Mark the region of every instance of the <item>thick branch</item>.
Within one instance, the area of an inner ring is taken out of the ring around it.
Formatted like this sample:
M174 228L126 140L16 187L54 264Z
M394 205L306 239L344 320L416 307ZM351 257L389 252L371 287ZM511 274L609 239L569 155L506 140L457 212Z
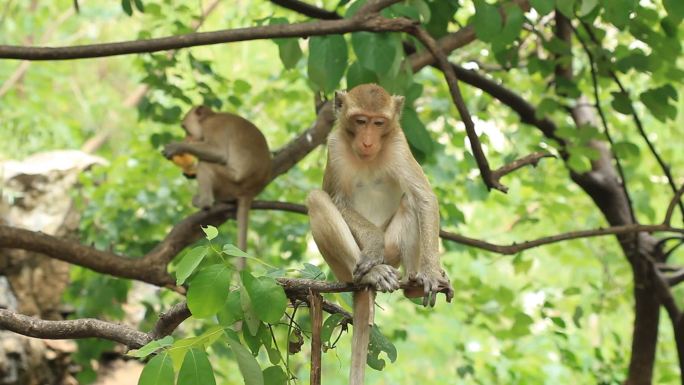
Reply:
M0 309L0 327L27 336L46 339L100 338L121 343L132 348L139 348L152 340L148 335L127 326L94 319L86 319L59 321L53 321L43 320L15 313L4 309Z
M51 47L29 47L0 45L0 58L32 60L62 60L101 57L140 53L146 53L215 44L264 39L294 37L304 37L346 33L359 31L392 32L408 31L416 22L404 18L388 19L379 16L377 12L383 8L399 0L380 0L365 4L353 18L347 19L318 21L293 24L267 25L209 32L199 32L161 38L131 41L55 48Z

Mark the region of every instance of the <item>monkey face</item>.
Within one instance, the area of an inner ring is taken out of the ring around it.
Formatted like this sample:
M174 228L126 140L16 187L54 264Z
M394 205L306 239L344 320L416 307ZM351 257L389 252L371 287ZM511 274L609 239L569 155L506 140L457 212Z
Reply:
M185 116L182 121L181 125L186 132L186 141L193 142L201 141L203 138L203 132L201 122L209 116L214 113L209 107L203 106L195 106Z
M386 116L375 115L357 114L349 117L346 127L346 131L351 138L351 143L352 149L356 156L363 160L373 160L382 149L384 139L391 130L390 120Z

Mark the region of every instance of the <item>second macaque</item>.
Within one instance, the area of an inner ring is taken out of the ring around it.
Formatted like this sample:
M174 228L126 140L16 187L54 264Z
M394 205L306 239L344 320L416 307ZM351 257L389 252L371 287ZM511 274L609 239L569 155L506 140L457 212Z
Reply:
M312 191L307 199L312 235L321 253L338 280L369 285L373 290L354 292L354 329L352 345L351 385L363 385L370 330L373 321L374 291L395 291L400 285L399 265L404 267L406 280L414 283L418 288L404 294L411 297L422 296L424 305L434 306L437 292L444 291L449 302L454 294L450 282L439 261L439 213L438 202L424 173L412 154L399 122L404 101L403 97L390 95L377 84L359 85L348 92L336 92L333 104L338 125L328 138L328 158L323 181L323 189Z
M271 157L265 137L257 127L249 121L235 114L214 112L209 107L199 106L192 108L183 119L182 126L186 132L186 140L167 144L163 151L164 156L182 166L185 173L194 173L198 183L198 192L193 198L193 205L206 210L216 202L237 201L238 246L242 251L246 249L249 208L253 199L268 183L271 172ZM188 164L187 155L197 158L197 164L193 167Z

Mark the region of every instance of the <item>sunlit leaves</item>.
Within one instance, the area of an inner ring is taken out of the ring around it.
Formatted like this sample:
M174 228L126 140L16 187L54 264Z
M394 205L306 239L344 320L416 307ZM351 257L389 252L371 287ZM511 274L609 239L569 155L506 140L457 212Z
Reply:
M218 231L216 227L212 226L208 226L206 227L202 227L203 232L204 231L207 240L211 240L215 238L218 234Z
M180 370L178 376L178 385L215 385L216 383L214 373L205 351L197 348L193 348L186 353Z
M174 370L171 358L168 353L162 351L162 353L154 357L145 365L138 381L138 385L174 385Z
M346 69L348 57L346 41L342 35L329 35L327 36L314 36L309 39L308 75L311 81L320 89L329 94L336 89Z
M195 318L205 318L215 315L224 305L229 294L230 270L226 265L212 265L198 272L190 281L190 286L188 290L187 297L188 307Z

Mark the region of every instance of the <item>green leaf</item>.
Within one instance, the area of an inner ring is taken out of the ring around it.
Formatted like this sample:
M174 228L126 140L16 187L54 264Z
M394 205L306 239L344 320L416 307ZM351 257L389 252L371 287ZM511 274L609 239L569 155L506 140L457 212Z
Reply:
M240 292L237 290L235 290L230 292L226 301L224 305L217 315L219 322L221 325L229 327L239 320L243 319L244 316L240 300Z
M311 81L320 89L327 93L332 93L338 85L347 67L348 54L346 42L342 35L329 35L327 36L314 36L309 39L309 47L308 68L307 73Z
M399 68L392 68L396 57L401 48L401 44L397 35L388 33L356 32L351 35L352 46L361 66L378 74L393 76Z
M229 344L237 360L239 369L244 379L246 385L264 385L264 377L257 361L247 349L238 342L230 338L229 339Z
M138 381L138 385L174 385L174 370L171 358L167 352L163 352L153 358L145 365Z
M200 271L190 280L190 284L187 295L187 300L188 306L192 314L196 318L204 318L212 316L219 312L226 301L229 294L230 274L230 269L226 266L221 264L219 265L212 265Z
M413 108L405 107L402 114L401 120L401 124L409 144L421 152L425 155L431 154L433 150L433 142L425 126L419 118L416 112Z
M458 2L452 1L432 1L427 4L429 5L431 14L430 21L425 26L426 30L435 38L438 39L446 35L448 31L447 29L450 21L453 20L455 13L458 8Z
M303 55L302 51L299 45L299 40L296 38L280 38L272 40L278 45L279 52L279 56L285 68L290 69L294 68ZM285 18L270 18L269 25L287 24L290 22Z
M193 347L200 346L197 337L188 337L190 338L185 338L175 341L171 347L167 350L169 354L172 359L175 370L179 370L182 365L186 352Z
M321 340L323 344L329 343L333 332L336 327L340 325L340 323L345 317L341 314L337 313L335 314L331 314L324 322L321 329Z
M542 16L547 14L554 10L556 4L555 0L530 0L530 3L533 8Z
M284 371L280 366L272 366L267 368L263 370L264 385L286 385L288 379L287 375Z
M223 247L222 252L230 256L239 257L250 257L250 255L241 250L235 246L231 244L225 244Z
M208 250L207 246L197 246L189 251L182 259L179 263L176 268L176 282L179 286L183 284L190 275L194 272L197 267L203 260L206 257Z
M663 4L669 16L676 20L681 21L684 17L684 2L680 0L663 0Z
M278 322L284 314L286 309L288 300L283 288L278 283L275 279L268 277L261 277L255 278L246 272L242 272L242 281L247 292L251 300L252 307L256 315L261 321L273 324Z
M357 60L349 68L347 72L347 87L350 89L356 86L361 84L372 83L378 83L378 77L374 72L364 68Z
M570 295L576 295L581 293L581 290L577 287L572 287L568 288L563 291L563 295L569 296Z
M514 270L516 274L520 274L527 273L532 266L533 262L533 260L531 259L527 259L523 260L522 255L522 253L518 253L512 261L513 263Z
M598 4L598 0L582 0L582 2L577 14L580 17L584 17L588 15L595 9Z
M204 231L207 240L213 240L218 235L218 231L216 227L209 225L206 227L202 227L203 232Z
M625 27L629 21L629 16L637 4L635 0L604 0L602 3L604 10L603 17L609 22L615 25L616 27L621 28Z
M485 42L492 42L498 37L502 29L502 19L497 7L487 3L483 0L475 0L475 10L476 12L473 18L473 25L477 38Z
M510 4L505 7L506 17L504 26L496 41L497 45L505 46L515 41L519 36L522 29L522 26L525 19L522 11L518 5L514 4Z
M260 326L261 322L255 313L254 308L249 295L246 289L244 281L247 274L251 277L248 272L241 272L242 285L240 288L240 294L241 306L243 313L243 319L252 335L256 335Z
M614 144L613 148L618 158L638 158L640 154L639 148L635 143L625 141L621 141Z
M565 16L569 18L573 18L574 16L574 5L576 0L560 0L556 1L556 9L562 13Z
M667 120L676 118L677 112L677 108L675 104L670 104L670 99L676 101L678 100L677 90L672 85L668 84L654 89L647 90L640 95L640 100L649 110L655 118L663 122Z
M576 327L581 328L581 326L580 321L583 315L583 310L581 306L577 306L574 311L572 318L574 323Z
M121 2L121 6L123 10L128 16L132 16L133 11L132 9L131 0L122 0Z
M514 323L511 329L511 332L514 337L521 337L529 334L529 328L534 322L532 318L526 314L521 312L517 312L515 316Z
M264 323L260 323L258 331L256 335L252 335L247 328L242 328L244 342L251 352L253 356L257 356L262 343L261 339L258 335L263 332L261 331L267 329Z
M632 113L632 106L630 98L625 94L621 92L611 92L612 97L613 95L613 100L611 101L611 105L615 111L619 112L619 113L627 115Z
M204 350L195 348L189 350L185 356L184 360L178 375L178 385L216 385L213 369Z
M298 271L301 273L302 278L317 280L325 280L326 278L325 274L316 266L308 263L304 263L304 268Z
M138 10L143 13L145 12L144 6L141 0L134 0L135 5Z
M381 370L385 367L386 363L384 359L380 358L380 353L385 352L391 362L395 362L397 357L397 352L396 348L389 339L384 336L376 325L373 325L371 331L367 359L367 363L372 369Z
M175 339L171 336L167 336L161 339L152 341L140 348L129 351L127 355L139 358L145 357L151 354L159 349L172 345Z

